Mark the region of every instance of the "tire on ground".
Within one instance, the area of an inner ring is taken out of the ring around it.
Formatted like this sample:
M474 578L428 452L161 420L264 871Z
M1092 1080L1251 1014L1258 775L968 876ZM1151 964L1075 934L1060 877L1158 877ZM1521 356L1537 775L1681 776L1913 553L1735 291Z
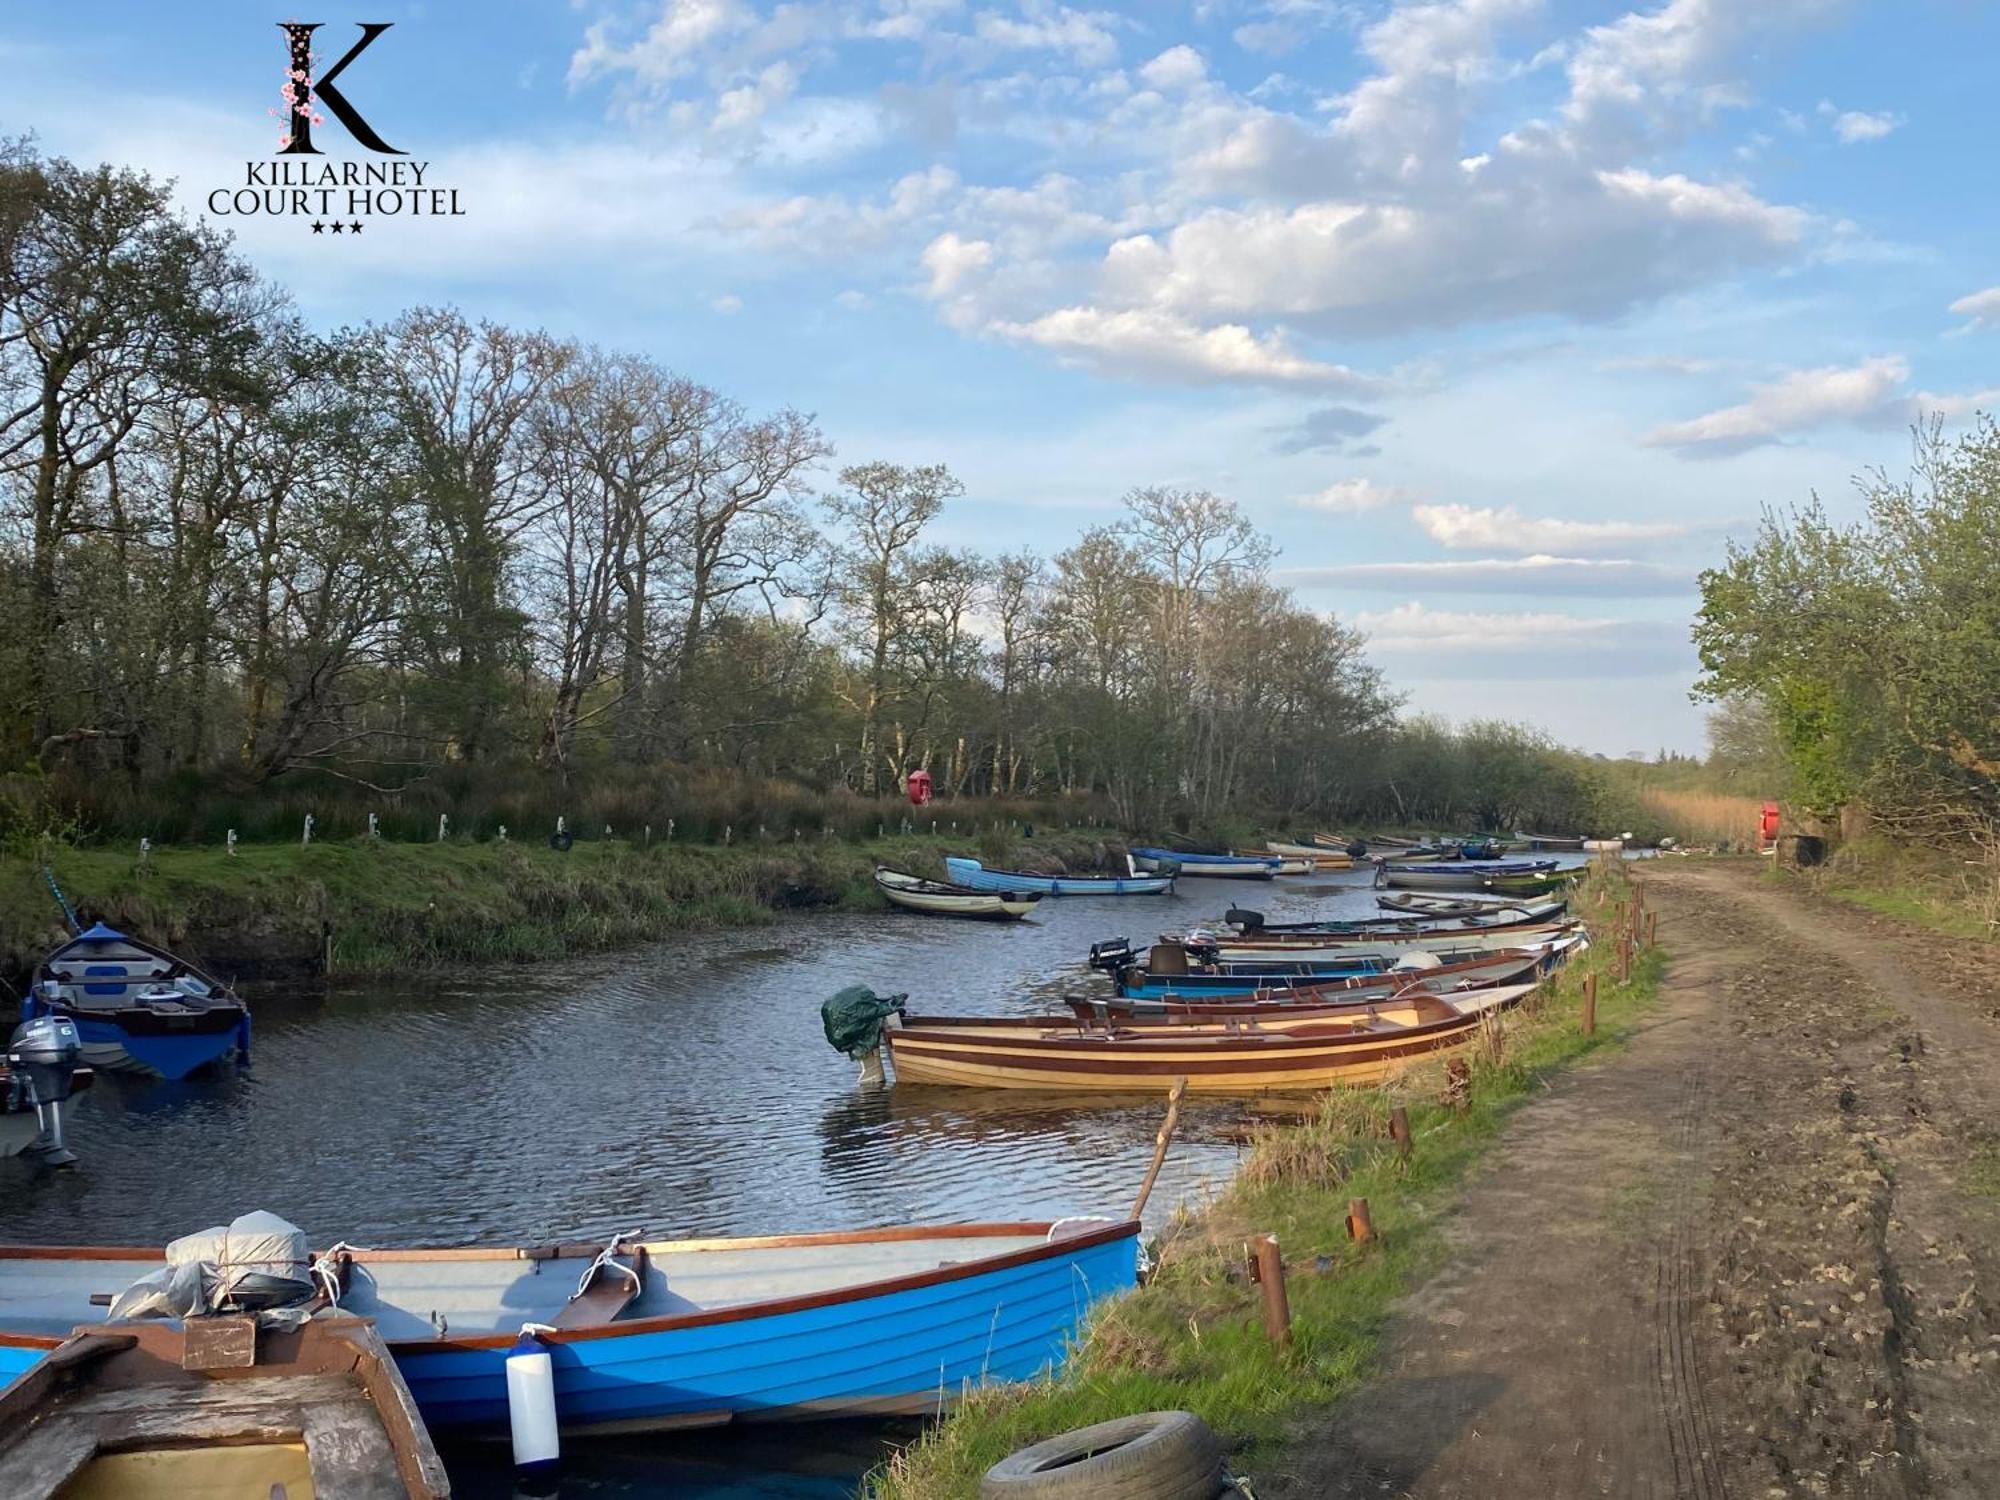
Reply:
M981 1500L1215 1500L1223 1488L1222 1453L1214 1433L1197 1417L1185 1411L1164 1411L1126 1417L1069 1432L1018 1451L988 1470L980 1485Z

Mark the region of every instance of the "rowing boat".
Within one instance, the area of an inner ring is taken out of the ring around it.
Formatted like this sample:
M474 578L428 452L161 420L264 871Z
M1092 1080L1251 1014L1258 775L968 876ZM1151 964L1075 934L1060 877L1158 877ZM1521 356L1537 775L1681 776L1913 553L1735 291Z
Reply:
M1288 954L1279 958L1209 960L1176 943L1158 943L1148 950L1145 964L1129 963L1112 970L1119 996L1149 999L1238 997L1315 987L1338 981L1386 976L1402 967L1467 964L1519 949L1559 956L1573 950L1582 940L1576 929L1536 928L1496 936L1491 943L1381 943L1312 954Z
M1456 861L1443 862L1433 865L1414 865L1400 861L1381 865L1379 879L1386 885L1408 889L1455 890L1483 890L1486 879L1508 875L1544 874L1555 868L1554 862L1516 861L1512 862Z
M443 1500L450 1483L408 1389L370 1321L352 1317L315 1318L295 1328L260 1329L251 1317L193 1318L184 1324L125 1322L78 1328L0 1391L0 1492L16 1500L82 1500L98 1496L145 1500L192 1496L311 1496L321 1500Z
M1485 986L1527 982L1552 967L1558 956L1551 950L1511 950L1436 968L1405 968L1329 981L1271 988L1237 995L1197 996L1066 995L1065 1002L1079 1019L1103 1021L1114 1018L1133 1021L1211 1019L1293 1015L1385 1000L1403 992L1440 993Z
M158 947L126 935L99 922L53 950L41 964L21 1011L23 1020L47 1014L74 1019L82 1042L82 1062L91 1067L178 1080L231 1056L248 1059L250 1022L246 1004L194 965Z
M427 1423L435 1431L505 1432L509 1417L506 1360L526 1324L551 1356L558 1422L568 1432L634 1432L758 1419L933 1413L982 1383L1033 1379L1061 1365L1094 1301L1136 1284L1138 1222L1072 1221L915 1226L752 1238L450 1249L336 1249L320 1257L340 1286L339 1309L375 1321ZM93 1247L0 1247L0 1379L10 1378L52 1350L91 1313L93 1295L116 1289L160 1263L159 1250Z
M953 883L982 891L1013 892L1030 891L1056 896L1162 894L1172 890L1174 877L1170 875L1117 877L1051 876L987 869L976 859L949 856L944 862Z
M1567 907L1563 900L1548 900L1509 906L1486 903L1463 903L1465 910L1434 915L1423 912L1407 916L1311 921L1269 924L1259 912L1231 907L1224 920L1237 929L1239 943L1281 945L1294 942L1310 942L1324 937L1394 933L1428 934L1544 923L1558 918ZM1211 935L1201 931L1189 936L1198 942Z
M1204 852L1185 852L1156 847L1136 846L1129 853L1135 869L1146 872L1213 878L1268 880L1280 873L1281 859L1268 854L1245 856Z
M1552 908L1552 915L1562 913L1567 901L1559 900L1524 904L1509 898L1484 894L1441 894L1410 891L1384 891L1377 895L1377 906L1385 910L1435 918L1482 916L1510 911Z
M1581 851L1585 846L1585 839L1581 836L1556 836L1536 834L1520 834L1516 836L1534 849L1548 851Z
M878 890L891 903L924 914L1004 920L1025 918L1043 897L1039 891L996 892L929 880L887 867L877 867L874 877Z
M1565 919L1548 918L1532 922L1477 925L1472 922L1411 933L1403 932L1300 934L1288 941L1270 943L1252 939L1203 934L1155 945L1155 953L1163 946L1182 946L1195 960L1249 967L1283 961L1338 963L1352 955L1367 952L1401 954L1413 951L1439 951L1447 948L1486 951L1531 943L1572 930L1575 924ZM1112 951L1108 945L1098 945L1108 956Z
M1586 873L1581 867L1569 870L1557 870L1527 874L1511 874L1487 877L1481 884L1481 889L1489 894L1513 897L1527 897L1544 896L1566 890Z
M1272 840L1265 843L1265 853L1277 855L1284 859L1303 859L1309 861L1315 871L1335 871L1351 869L1354 863L1354 857L1344 850L1333 850L1320 847ZM1249 854L1255 851L1235 850L1240 854Z
M1279 1029L1251 1023L1097 1029L1028 1027L953 1021L938 1025L906 1018L884 1029L898 1084L955 1084L990 1088L1156 1092L1185 1077L1190 1091L1240 1095L1321 1090L1337 1085L1376 1085L1414 1063L1461 1045L1473 1037L1484 1019L1519 1001L1534 986L1516 986L1450 995L1413 995Z

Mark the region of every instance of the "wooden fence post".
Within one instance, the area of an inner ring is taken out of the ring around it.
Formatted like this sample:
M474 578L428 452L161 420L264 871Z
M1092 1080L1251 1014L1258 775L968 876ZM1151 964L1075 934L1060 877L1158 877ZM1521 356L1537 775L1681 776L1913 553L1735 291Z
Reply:
M1409 1161L1413 1151L1413 1142L1406 1106L1397 1105L1392 1109L1390 1117L1390 1135L1395 1144L1398 1158L1403 1161Z
M1355 1243L1364 1245L1372 1241L1375 1236L1368 1202L1364 1197L1350 1200L1347 1221L1348 1232Z
M1598 975L1593 972L1585 976L1583 995L1582 1024L1582 1033L1586 1036L1594 1035L1596 1028L1597 984Z
M1253 1238L1246 1247L1251 1279L1261 1287L1266 1333L1273 1343L1283 1347L1291 1343L1290 1318L1283 1259L1276 1235L1264 1234Z

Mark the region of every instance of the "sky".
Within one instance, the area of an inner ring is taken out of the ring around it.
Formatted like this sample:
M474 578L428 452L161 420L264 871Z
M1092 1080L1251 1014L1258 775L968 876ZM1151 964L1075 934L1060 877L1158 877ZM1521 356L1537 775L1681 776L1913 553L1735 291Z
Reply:
M1837 517L1856 513L1855 477L1908 468L1911 422L1930 412L1956 427L2000 401L2000 200L1991 181L2000 8L1980 0L1677 0L1634 8L1567 0L1177 0L1072 6L1049 0L600 0L507 5L373 1L363 12L80 0L0 12L0 136L32 133L43 150L152 171L326 326L381 320L423 302L640 352L760 409L814 412L843 462L946 462L966 485L937 526L945 544L1057 552L1140 484L1204 487L1232 498L1279 545L1278 580L1367 635L1369 656L1420 712L1524 720L1594 752L1701 751L1705 708L1690 701L1695 577L1766 510L1821 497ZM460 217L369 217L364 235L313 235L305 217L211 214L211 193L272 162L384 163L330 116L314 129L322 157L278 156L285 20L318 20L322 78L369 21L392 23L333 83L382 138L459 196Z

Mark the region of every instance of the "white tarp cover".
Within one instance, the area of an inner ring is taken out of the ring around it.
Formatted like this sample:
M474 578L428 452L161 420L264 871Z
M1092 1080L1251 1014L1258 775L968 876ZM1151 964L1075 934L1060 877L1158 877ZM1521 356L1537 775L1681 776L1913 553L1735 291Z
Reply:
M314 1291L309 1271L309 1248L304 1232L275 1214L255 1210L229 1223L176 1239L165 1248L166 1267L132 1284L115 1300L109 1313L112 1318L185 1317L212 1312L265 1311L308 1300Z

